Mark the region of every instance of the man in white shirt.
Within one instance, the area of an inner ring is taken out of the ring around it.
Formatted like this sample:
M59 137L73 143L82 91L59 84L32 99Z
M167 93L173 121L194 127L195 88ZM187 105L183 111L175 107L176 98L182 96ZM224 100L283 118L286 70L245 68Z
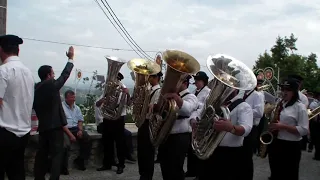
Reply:
M155 149L151 142L149 131L149 116L148 116L147 117L139 129L138 128L137 143L138 167L139 167L140 180L152 180L154 172L154 163ZM157 73L159 74L149 76L148 80L151 86L149 107L149 111L148 115L149 115L153 112L151 110L153 106L153 105L157 103L160 95L161 89L159 83L163 75L162 72Z
M264 111L264 103L263 99L258 91L255 90L256 88L254 90L248 91L244 93L244 95L243 100L251 106L253 114L253 125L251 131L248 136L244 138L243 145L244 148L247 153L246 154L247 158L246 159L246 165L245 166L251 171L245 171L249 174L246 174L246 179L248 180L253 179L253 173L254 169L253 165L253 161L252 157L253 153L256 153L257 147L259 144L257 140L258 132L258 126L262 117L263 117ZM258 84L257 82L257 86L261 85L260 80Z
M197 97L193 94L189 92L188 88L190 83L189 80L193 77L188 76L181 85L179 89L179 93L169 93L164 95L165 98L175 100L179 109L178 116L171 130L170 134L166 140L159 147L160 165L162 173L163 180L183 180L185 177L185 175L183 167L186 154L187 154L190 143L190 134L192 131L190 124L190 119L191 113L197 109L198 105L198 101Z
M124 132L125 124L126 109L126 105L130 104L130 97L129 92L125 85L123 84L122 83L122 87L123 93L119 96L126 96L126 103L121 113L121 117L117 120L103 119L103 130L102 137L104 145L104 156L103 163L102 167L98 168L97 171L101 171L110 170L112 165L114 161L114 142L116 143L117 155L119 163L117 169L117 174L122 174L125 167L125 140ZM100 107L103 103L107 103L105 98L104 97L97 101L95 106ZM120 83L124 78L124 76L120 73L118 73L117 79ZM121 103L123 102L119 102L117 103Z
M225 104L230 110L230 120L222 119L214 122L213 128L217 131L226 131L226 134L216 149L213 153L210 158L202 162L200 175L199 180L224 179L245 179L247 171L248 171L244 164L245 154L242 148L244 139L250 132L252 127L253 121L253 115L251 106L242 99L242 97L237 96L239 90L235 90L227 99Z
M304 78L299 75L293 74L295 75L290 75L289 74L288 79L295 79L299 85L299 100L306 106L307 110L309 106L309 101L306 95L305 95L301 92L302 84L303 86L303 82ZM304 151L307 149L308 139L307 134L305 137L304 135L301 141L300 140L301 144L301 150L305 150Z
M311 141L308 146L308 152L312 152L313 148L314 145L315 147L314 158L312 159L319 161L320 161L320 114L309 121L310 137ZM312 111L320 106L319 100L320 98L320 94L319 92L315 92L315 96L314 94L315 99L309 106L311 111Z
M23 40L17 36L13 35L0 36L0 60L2 64L0 67L0 139L0 179L4 179L4 175L7 174L9 180L25 180L24 159L24 153L27 143L28 143L29 133L31 129L31 116L34 94L34 80L31 72L20 60L18 56L19 54L19 45L23 43Z
M194 77L196 89L194 93L198 100L198 107L196 111L194 111L190 117L191 121L196 119L197 115L201 113L202 107L203 105L206 101L206 99L209 94L211 90L208 86L207 87L209 78L205 72L201 71L199 71ZM185 175L187 177L193 177L197 176L197 167L199 159L197 157L194 153L191 143L190 143L188 151L187 162L187 171ZM192 134L190 134L190 138L192 138Z

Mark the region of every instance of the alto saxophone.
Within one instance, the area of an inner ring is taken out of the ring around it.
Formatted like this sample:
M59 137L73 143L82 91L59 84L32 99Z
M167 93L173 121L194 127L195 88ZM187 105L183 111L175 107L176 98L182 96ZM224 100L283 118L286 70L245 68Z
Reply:
M261 143L260 148L260 152L259 156L262 158L265 158L267 155L267 149L268 145L270 145L273 141L275 137L275 134L273 132L266 130L268 131L264 131L260 136L260 141ZM279 117L282 104L282 99L277 105L273 112L273 115L271 119L270 123L275 123L280 119L278 119Z
M144 59L131 59L127 64L129 69L131 69L135 74L135 82L133 96L132 118L138 128L143 124L146 118L147 112L148 114L150 99L150 91L148 79L150 75L158 74L161 70L160 66L156 63L152 61Z

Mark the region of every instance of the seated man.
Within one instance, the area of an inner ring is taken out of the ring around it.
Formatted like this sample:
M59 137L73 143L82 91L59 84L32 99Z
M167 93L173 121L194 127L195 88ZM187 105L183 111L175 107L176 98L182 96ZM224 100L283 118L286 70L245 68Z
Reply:
M65 144L66 150L63 162L62 169L62 174L68 174L68 151L70 147L71 142L76 141L79 143L80 150L79 155L74 161L74 163L78 169L83 171L86 170L84 161L89 159L91 151L91 147L92 145L90 139L90 137L87 132L83 130L83 120L84 122L83 116L80 109L75 103L75 93L71 90L67 90L65 93L65 101L62 102L62 106L64 110L66 117L68 125L67 126L72 135L70 139L66 134L65 137Z

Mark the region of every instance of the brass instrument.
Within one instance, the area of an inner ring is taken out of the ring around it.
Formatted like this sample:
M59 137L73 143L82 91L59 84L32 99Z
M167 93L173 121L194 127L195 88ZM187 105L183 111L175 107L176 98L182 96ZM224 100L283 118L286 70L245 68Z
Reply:
M264 131L260 136L260 140L261 144L260 149L260 154L259 154L261 158L265 158L267 155L267 147L272 143L274 138L274 134L270 131L266 130L268 131ZM278 121L277 117L278 118L279 117L280 109L282 105L282 101L280 101L277 105L275 109L273 111L273 115L271 119L270 123L274 123Z
M320 114L320 106L318 106L318 107L312 110L312 112L309 108L308 111L308 116L309 120L313 119L315 117Z
M150 75L158 74L161 70L160 66L156 63L152 61L144 59L131 59L127 64L129 69L133 71L135 75L134 77L135 81L135 83L133 95L133 108L132 117L135 122L136 125L139 129L144 122L149 109L150 97L150 91L148 79Z
M101 105L100 110L103 117L103 118L113 120L120 118L122 111L125 106L125 102L127 96L123 95L122 88L122 84L117 78L119 72L121 68L125 62L121 59L116 57L106 56L106 58L108 62L108 69L106 82L104 86L103 97L106 98L106 102Z
M252 70L245 65L241 62L230 56L222 54L215 54L217 55L207 57L207 66L210 72L213 74L214 78L210 83L211 91L206 100L204 104L204 108L200 116L200 120L197 126L193 132L192 141L192 146L198 158L204 160L209 158L215 150L222 140L227 132L218 132L213 129L214 122L221 118L230 119L230 112L228 108L223 105L228 97L237 89L242 90L251 90L255 88L257 84L257 80Z
M265 84L267 85L263 85L259 87L257 87L257 91L264 91L268 89L270 89L268 88L272 85L268 84Z
M200 65L196 59L190 55L184 52L176 50L166 50L162 56L167 65L167 70L165 74L165 78L161 90L161 94L158 101L154 112L149 122L150 137L153 145L157 148L167 138L177 118L178 112L178 108L176 102L173 100L167 100L162 96L168 93L178 93L179 88L183 82L189 74L196 74L200 69Z

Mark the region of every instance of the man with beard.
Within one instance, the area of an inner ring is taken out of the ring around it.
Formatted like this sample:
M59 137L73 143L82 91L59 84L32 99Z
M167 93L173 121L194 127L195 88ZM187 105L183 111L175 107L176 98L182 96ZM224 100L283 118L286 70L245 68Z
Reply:
M39 68L38 73L41 82L37 84L35 88L34 109L36 112L39 121L39 125L38 129L39 133L39 148L35 158L34 172L35 180L44 180L47 169L48 155L52 158L50 174L50 180L55 180L59 179L63 152L64 140L64 132L68 135L71 141L76 141L75 137L69 130L66 125L67 125L66 117L62 105L60 95L60 90L63 86L69 77L73 67L73 63L74 51L73 47L71 46L66 54L68 61L61 75L58 79L54 79L55 75L52 67L48 65L44 65Z

